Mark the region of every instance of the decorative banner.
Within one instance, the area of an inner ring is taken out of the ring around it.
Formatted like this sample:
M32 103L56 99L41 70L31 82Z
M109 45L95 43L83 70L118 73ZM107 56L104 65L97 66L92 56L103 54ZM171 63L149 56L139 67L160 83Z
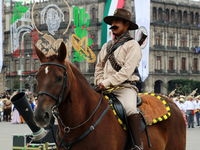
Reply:
M24 36L27 34L31 34L34 42L38 40L38 35L36 31L35 33L34 27L30 18L30 8L28 7L21 6L23 2L17 2L15 6L11 20L11 28L10 32L11 38L11 52L13 57L18 57L20 56L19 53L20 48L22 52L22 57L24 54ZM32 24L30 25L22 25L18 26L19 21L20 22L24 22L27 24ZM22 38L22 39L21 48L20 45L19 39ZM36 57L35 53L33 53L33 57L35 58ZM34 32L34 37L33 35ZM21 34L21 38L20 36Z
M3 50L2 52L3 48L3 32L2 19L2 0L0 0L0 11L1 9L0 16L0 73L1 73L3 65Z
M85 58L88 62L89 63L93 63L96 61L96 57L92 50L91 49L94 45L93 40L93 36L89 35L88 35L90 19L88 13L85 12L85 8L79 8L75 6L73 8L73 16L74 26L71 28L74 29L75 32L76 33L71 35L71 39L72 45L75 51L73 62L75 61L80 62L84 60Z
M106 3L105 7L104 14L103 18L107 16L111 16L113 15L116 8L123 8L124 2L124 0L107 0ZM112 39L113 35L111 30L109 29L110 27L110 25L107 25L103 20L102 22L102 26L101 41L101 46L107 42Z
M72 40L70 41L67 39L65 34L68 30L71 23L71 12L69 4L64 0L63 1L68 9L69 15L69 20L65 20L65 16L61 9L57 5L52 2L51 4L47 3L47 4L41 11L41 18L42 22L40 25L47 27L48 32L42 33L45 31L40 29L39 25L35 23L34 14L36 2L33 3L32 8L26 7L22 5L24 0L20 0L15 4L13 14L11 20L11 28L10 32L11 38L11 52L13 57L19 57L21 52L23 58L24 53L24 49L26 49L25 45L25 38L26 34L30 34L32 36L32 40L28 46L31 48L30 44L36 44L39 49L46 55L49 56L57 53L59 47L61 42L64 42L67 48L67 60L71 54L72 49L72 45L75 49L75 53L73 61L81 62L82 60L86 59L88 63L93 63L96 61L96 57L91 49L94 45L93 39L94 37L88 33L89 29L90 19L88 14L85 10L85 8L79 8L73 5L73 12L74 20L73 18L74 25L72 28L76 32L72 36ZM60 34L60 25L65 21L66 27L62 34ZM33 58L37 60L37 56L35 51L35 47L33 47ZM59 34L59 39L55 38L55 34ZM22 38L21 43L19 42Z
M150 31L150 0L135 0L135 7L136 19L136 23L139 27L139 28L135 33L137 34L135 35L137 42L139 38L141 33L144 32L147 36L147 38L141 46L142 50L142 59L140 63L139 72L141 79L141 80L143 83L148 76L149 74L149 49Z

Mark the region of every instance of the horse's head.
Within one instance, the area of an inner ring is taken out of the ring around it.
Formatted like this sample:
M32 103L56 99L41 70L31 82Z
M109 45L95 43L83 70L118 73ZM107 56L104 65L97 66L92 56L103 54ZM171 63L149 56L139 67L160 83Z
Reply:
M36 74L37 83L38 103L37 108L34 113L34 119L36 123L39 127L44 127L48 125L50 121L52 114L52 110L54 107L58 107L58 106L64 98L66 89L67 87L67 79L68 79L66 70L67 64L65 60L66 56L66 48L64 43L62 42L58 50L58 55L54 55L47 57L46 57L42 51L38 49L35 45L36 53L41 63L41 66L39 70Z

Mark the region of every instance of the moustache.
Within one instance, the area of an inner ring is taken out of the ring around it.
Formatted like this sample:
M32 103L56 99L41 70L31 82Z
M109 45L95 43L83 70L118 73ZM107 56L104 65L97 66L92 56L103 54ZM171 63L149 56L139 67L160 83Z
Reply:
M116 26L112 26L108 29L118 29L120 27Z

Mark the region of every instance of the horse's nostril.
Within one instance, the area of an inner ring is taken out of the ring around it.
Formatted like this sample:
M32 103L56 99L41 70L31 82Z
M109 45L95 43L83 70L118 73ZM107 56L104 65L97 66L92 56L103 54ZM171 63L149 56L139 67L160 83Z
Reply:
M49 113L47 111L44 116L45 121L48 121L49 119Z

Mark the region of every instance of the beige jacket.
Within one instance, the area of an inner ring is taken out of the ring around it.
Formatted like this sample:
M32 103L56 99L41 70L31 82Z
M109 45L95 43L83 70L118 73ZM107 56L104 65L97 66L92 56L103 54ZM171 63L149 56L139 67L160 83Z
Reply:
M133 40L130 40L117 48L114 52L115 57L117 61L122 67L119 71L120 72L115 71L111 65L109 59L107 60L105 66L103 60L105 58L107 51L106 52L107 43L104 44L101 51L99 53L97 63L95 70L95 80L94 82L97 86L101 81L105 87L105 88L110 87L117 86L127 80L130 81L139 81L139 77L135 75L133 75L134 70L138 67L139 67L139 63L142 58L142 53L141 48L137 41Z

